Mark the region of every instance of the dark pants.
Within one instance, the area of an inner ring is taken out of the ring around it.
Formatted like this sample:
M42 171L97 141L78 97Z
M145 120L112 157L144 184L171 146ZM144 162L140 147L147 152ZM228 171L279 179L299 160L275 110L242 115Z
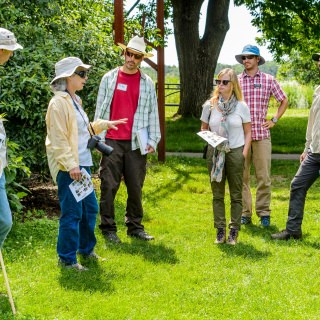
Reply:
M244 165L243 147L232 149L225 156L225 161L221 183L215 181L211 182L211 186L213 195L213 203L214 225L215 228L226 228L225 200L225 189L226 179L228 181L231 203L229 228L239 229L240 231L242 207L242 198L243 176ZM209 147L207 155L207 159L209 174L210 175L212 167L212 162L213 148Z
M307 156L301 164L294 178L291 183L288 217L286 228L288 232L293 233L301 233L301 227L303 218L306 195L308 190L316 180L319 176L320 164L320 154L307 153L309 154Z
M141 224L143 216L142 199L142 189L146 173L146 155L141 155L140 149L131 151L131 141L124 141L107 139L106 143L114 149L110 156L103 155L101 160L99 173L101 181L101 191L100 208L101 224L99 226L103 233L112 231L116 232L117 228L115 220L115 210L114 203L115 197L120 185L123 176L127 191L127 202L125 220L127 228L127 234L131 234L144 229L144 226Z

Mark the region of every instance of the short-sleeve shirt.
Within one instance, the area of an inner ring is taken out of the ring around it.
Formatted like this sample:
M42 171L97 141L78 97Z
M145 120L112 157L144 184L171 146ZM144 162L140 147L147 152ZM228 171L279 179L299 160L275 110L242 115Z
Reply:
M236 106L234 112L228 115L226 121L228 133L228 137L229 145L231 149L239 147L245 145L245 140L243 126L244 123L251 123L249 108L243 101L239 101ZM218 111L215 107L211 108L210 101L207 101L203 106L202 114L200 120L208 124L209 119L209 125L210 131L218 133L222 116L222 113ZM208 118L210 114L210 119Z
M279 84L273 76L269 74L264 73L259 70L253 77L248 75L245 71L238 75L239 82L243 93L244 99L250 110L251 117L252 135L252 140L261 140L265 139L270 138L270 130L261 126L266 121L269 101L272 95L279 102L283 101L286 97L285 93L284 93Z

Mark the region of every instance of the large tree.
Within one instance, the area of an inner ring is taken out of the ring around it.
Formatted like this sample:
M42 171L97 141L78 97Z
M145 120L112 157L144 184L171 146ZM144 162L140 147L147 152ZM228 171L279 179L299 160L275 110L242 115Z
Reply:
M199 25L200 11L204 0L191 0L187 1L181 0L171 0L173 9L173 20L174 30L180 74L181 91L180 92L180 106L177 113L183 116L200 116L203 102L209 97L213 87L213 81L214 73L219 55L227 32L229 28L228 13L230 0L209 0L208 3L205 28L203 36L200 39L199 30Z

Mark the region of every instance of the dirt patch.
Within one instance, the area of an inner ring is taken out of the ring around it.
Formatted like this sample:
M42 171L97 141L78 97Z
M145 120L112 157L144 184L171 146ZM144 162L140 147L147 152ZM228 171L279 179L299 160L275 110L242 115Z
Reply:
M33 176L22 184L28 188L30 192L27 196L23 198L21 202L24 207L23 212L25 213L32 212L36 210L40 210L44 211L46 216L50 218L59 216L60 212L60 209L58 197L58 191L57 186L53 184L51 180L47 181L43 181L40 176Z

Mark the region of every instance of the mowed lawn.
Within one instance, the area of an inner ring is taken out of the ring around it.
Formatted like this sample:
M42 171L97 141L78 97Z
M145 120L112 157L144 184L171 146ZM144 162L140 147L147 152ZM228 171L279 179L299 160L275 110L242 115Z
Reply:
M257 217L252 218L255 224L241 228L238 246L214 245L215 233L213 227L211 190L204 160L172 157L168 158L165 164L158 163L155 157L149 159L147 176L144 189L145 229L157 238L150 243L127 238L124 217L126 195L124 185L120 188L116 203L117 218L122 245L111 245L105 243L97 228L97 253L107 258L106 262L90 263L88 272L78 273L71 270L59 270L55 251L58 219L30 219L26 223L16 222L4 248L3 253L18 314L14 319L57 319L61 320L80 319L129 319L139 320L159 319L320 319L319 273L320 265L319 181L311 188L307 200L303 225L304 239L300 241L273 242L270 238L270 234L284 228L287 215L290 182L299 164L295 161L273 161L272 225L269 229L260 227ZM12 319L2 273L0 273L0 319Z

